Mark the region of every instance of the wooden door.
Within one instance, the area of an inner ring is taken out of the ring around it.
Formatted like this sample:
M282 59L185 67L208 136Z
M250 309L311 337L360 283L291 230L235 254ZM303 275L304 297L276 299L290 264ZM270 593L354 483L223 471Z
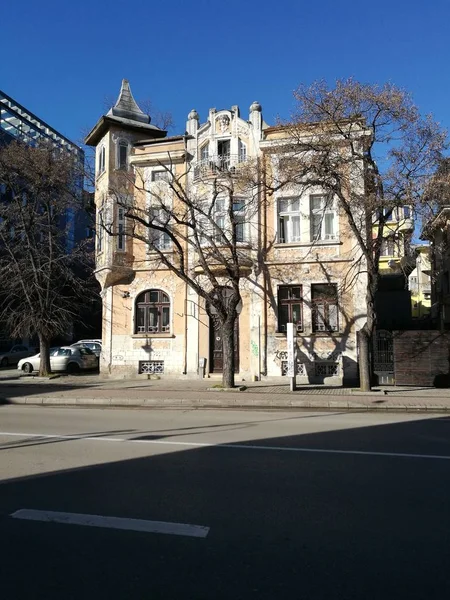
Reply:
M223 372L223 348L222 329L217 316L213 315L210 318L210 367L209 371L212 373L219 373ZM234 325L234 354L235 372L239 372L239 319L237 318Z

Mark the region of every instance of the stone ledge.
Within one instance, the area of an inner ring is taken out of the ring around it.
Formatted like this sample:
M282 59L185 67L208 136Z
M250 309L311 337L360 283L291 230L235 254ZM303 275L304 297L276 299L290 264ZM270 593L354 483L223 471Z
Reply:
M82 398L55 397L37 396L14 398L0 398L0 404L35 406L44 406L103 407L107 406L121 408L136 407L170 409L190 408L194 409L205 408L227 409L228 408L265 410L269 409L280 410L294 410L303 409L311 411L318 410L333 411L337 409L358 412L442 413L450 413L450 405L443 405L438 402L426 404L404 402L396 404L381 403L373 404L340 400L316 399L302 399L289 396L285 399L277 398L263 399L251 398L241 395L239 399L219 396L213 399L199 399L195 400L164 398L152 399Z

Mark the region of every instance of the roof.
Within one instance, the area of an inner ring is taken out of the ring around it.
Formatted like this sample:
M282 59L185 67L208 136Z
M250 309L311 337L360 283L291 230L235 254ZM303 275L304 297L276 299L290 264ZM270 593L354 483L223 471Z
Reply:
M169 142L180 141L186 138L192 138L192 136L180 135L176 135L174 136L170 136L162 138L156 138L145 139L137 141L134 145L137 146L162 143Z
M150 123L151 118L142 111L137 104L132 95L128 81L123 79L118 99L115 105L110 109L106 115L102 116L85 138L85 143L91 146L95 146L111 126L115 125L125 129L142 133L153 138L165 138L168 132Z

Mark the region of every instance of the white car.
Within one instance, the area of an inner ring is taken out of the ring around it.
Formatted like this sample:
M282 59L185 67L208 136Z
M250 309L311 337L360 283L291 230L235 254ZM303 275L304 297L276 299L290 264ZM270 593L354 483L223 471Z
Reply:
M34 354L34 351L25 346L21 345L15 345L8 351L4 352L0 352L0 367L6 367L12 364L16 364L23 358L31 356Z
M95 354L89 348L81 347L76 347L64 346L50 349L50 367L52 372L57 372L66 371L69 373L75 373L84 370L92 370L98 368L98 360ZM18 364L18 369L23 372L29 374L35 371L39 371L40 363L40 354L31 357L20 360Z
M73 347L84 347L88 348L93 351L95 355L99 358L102 350L102 344L101 340L93 339L87 339L85 340L80 340L77 342L73 344L70 345Z

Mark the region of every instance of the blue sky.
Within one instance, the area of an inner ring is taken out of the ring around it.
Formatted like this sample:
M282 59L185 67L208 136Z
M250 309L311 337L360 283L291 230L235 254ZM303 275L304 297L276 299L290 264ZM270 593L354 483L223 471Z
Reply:
M238 104L244 119L253 100L262 103L265 121L272 124L278 115L287 119L293 107L292 91L300 84L323 78L330 81L351 76L368 83L392 82L411 91L422 112L430 112L446 127L450 129L449 0L378 0L374 2L359 0L277 0L212 2L207 0L156 2L149 0L80 0L71 4L57 0L23 0L2 6L0 47L2 51L1 89L71 139L78 142L86 130L91 128L104 110L104 98L117 96L122 78L129 79L135 99L150 99L159 110L172 112L175 122L175 133L183 133L188 112L196 107L203 122L210 107L223 108Z

